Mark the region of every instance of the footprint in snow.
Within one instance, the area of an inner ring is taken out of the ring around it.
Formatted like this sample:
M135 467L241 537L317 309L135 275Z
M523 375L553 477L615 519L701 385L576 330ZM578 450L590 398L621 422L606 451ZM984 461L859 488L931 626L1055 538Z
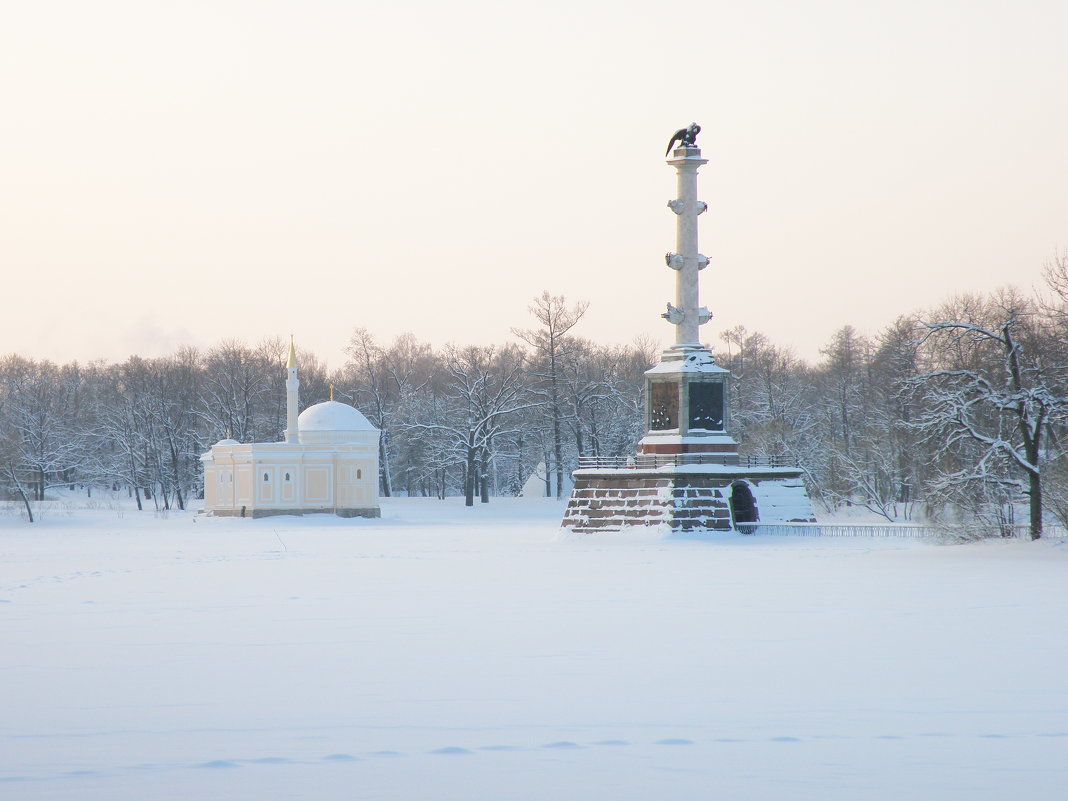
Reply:
M198 768L213 769L235 768L240 766L236 762L228 760L214 760L197 765Z
M324 760L331 761L357 761L357 757L353 755L345 753L335 753L323 757Z
M600 741L596 741L595 745L606 746L627 746L631 744L630 742L623 740L604 740Z
M570 741L560 741L546 744L541 747L552 749L576 749L581 747L578 744Z
M793 737L789 736L781 736L779 737L770 738L770 742L801 742L800 738Z
M656 741L655 744L672 746L693 745L694 741L682 738L667 738Z
M473 752L465 748L453 746L454 747L445 747L433 750L429 753L441 755L460 755L471 754Z

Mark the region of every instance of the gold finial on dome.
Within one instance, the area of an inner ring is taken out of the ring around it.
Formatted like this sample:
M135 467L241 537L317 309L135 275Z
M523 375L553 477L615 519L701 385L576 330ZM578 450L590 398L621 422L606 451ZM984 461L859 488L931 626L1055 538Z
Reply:
M330 401L334 401L334 385L330 383L329 388L329 397Z
M286 368L288 369L297 368L297 363L293 335L291 333L291 341Z

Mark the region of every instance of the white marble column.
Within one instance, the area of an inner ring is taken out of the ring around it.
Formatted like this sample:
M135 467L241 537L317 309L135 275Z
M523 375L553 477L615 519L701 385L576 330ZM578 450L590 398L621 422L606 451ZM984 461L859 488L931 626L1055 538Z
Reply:
M673 151L667 163L677 169L677 198L667 204L677 216L676 251L667 256L667 265L676 271L676 298L674 306L664 317L677 325L676 348L700 347L699 327L709 319L708 310L700 307L698 272L708 264L708 259L698 252L698 216L706 210L707 205L697 199L697 172L707 161L696 146L681 146Z

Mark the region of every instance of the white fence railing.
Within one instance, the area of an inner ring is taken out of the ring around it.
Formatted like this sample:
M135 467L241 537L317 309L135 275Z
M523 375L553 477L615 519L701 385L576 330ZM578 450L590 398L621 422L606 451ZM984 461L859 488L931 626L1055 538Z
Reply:
M684 454L643 454L631 456L579 456L578 469L652 469L669 466L699 465L738 466L749 468L769 468L798 467L798 461L791 457L767 456L739 456L735 454L682 453Z
M952 527L906 524L831 524L809 523L735 523L737 532L747 535L827 537L868 537L875 538L888 537L944 539L956 537L956 532ZM1049 539L1068 539L1068 531L1062 525L1044 524L1043 537ZM1003 536L1027 539L1031 536L1028 524L1008 526Z

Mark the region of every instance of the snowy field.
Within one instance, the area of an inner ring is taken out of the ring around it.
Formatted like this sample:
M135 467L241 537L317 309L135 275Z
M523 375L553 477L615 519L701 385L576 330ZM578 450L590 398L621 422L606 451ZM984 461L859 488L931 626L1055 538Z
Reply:
M0 799L389 801L707 799L766 801L1060 799L1068 789L1068 542L996 542L948 546L914 541L715 536L703 540L557 536L562 503L506 500L466 510L458 500L384 500L381 521L344 521L331 518L211 519L107 509L50 512L32 526L9 515L0 524Z

